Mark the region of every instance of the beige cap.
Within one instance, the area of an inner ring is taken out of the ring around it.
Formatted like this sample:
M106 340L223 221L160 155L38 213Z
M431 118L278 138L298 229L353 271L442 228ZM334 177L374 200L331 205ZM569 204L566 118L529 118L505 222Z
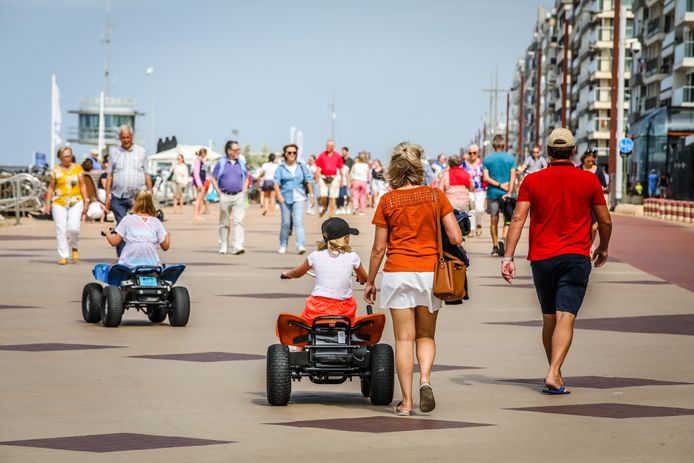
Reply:
M568 129L564 128L555 128L550 134L548 138L548 147L565 147L574 146L574 138L572 134Z

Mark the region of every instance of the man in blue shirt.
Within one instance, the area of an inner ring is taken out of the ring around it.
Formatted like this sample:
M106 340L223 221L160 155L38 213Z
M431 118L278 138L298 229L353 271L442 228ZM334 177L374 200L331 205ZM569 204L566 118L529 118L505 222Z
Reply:
M648 197L652 197L656 196L657 184L658 176L655 169L652 169L648 176Z
M226 254L228 250L228 243L230 228L230 216L233 223L232 255L244 254L245 250L243 246L244 238L245 199L247 187L248 172L244 160L239 158L241 150L239 143L232 140L226 143L225 148L226 157L221 158L215 167L212 173L211 183L219 195L220 199L219 204L220 209L219 224L219 240L220 244L219 253Z
M494 152L483 160L484 180L487 184L487 212L491 217L490 229L493 245L492 256L504 255L504 241L498 239L498 229L499 213L503 211L505 220L502 235L505 240L513 211L513 194L516 177L516 162L513 156L505 152L505 141L503 136L497 134L493 139L492 145Z

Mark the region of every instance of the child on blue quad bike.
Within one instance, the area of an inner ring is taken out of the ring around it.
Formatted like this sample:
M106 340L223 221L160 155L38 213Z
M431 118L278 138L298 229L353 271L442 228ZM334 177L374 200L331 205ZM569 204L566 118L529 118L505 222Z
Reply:
M157 251L158 246L165 250L169 249L171 239L158 218L152 197L149 192L143 191L137 194L134 200L132 213L127 215L117 226L115 230L102 231L108 242L115 247L124 241L125 245L116 265L97 264L93 272L96 279L109 285L104 288L98 283L89 283L84 287L82 302L83 319L90 324L100 322L107 327L116 327L120 325L124 310L132 308L145 312L151 321L157 323L162 322L168 315L171 326L184 326L188 323L190 306L187 288L173 286L184 269L185 265L162 266Z
M280 275L282 279L298 278L308 273L315 275L315 285L300 316L288 313L279 314L275 331L281 343L269 346L267 360L266 392L268 402L273 405L287 405L290 398L292 381L300 381L303 376L317 384L339 384L357 376L361 381L361 392L376 405L387 405L392 401L394 380L394 360L391 346L379 343L385 323L384 313L373 314L369 305L366 316L356 317L356 304L352 289L352 276L354 271L359 282L365 282L368 276L358 256L349 245L349 236L360 233L341 218L330 218L321 225L323 240L318 243L318 248L299 266Z
M160 220L156 217L157 213L151 193L141 190L134 199L132 213L125 216L115 228L115 233L107 232L102 232L111 246L115 247L125 240L125 246L117 263L134 267L144 265L157 266L161 265L156 246L160 246L165 252L170 246L170 233L166 232Z

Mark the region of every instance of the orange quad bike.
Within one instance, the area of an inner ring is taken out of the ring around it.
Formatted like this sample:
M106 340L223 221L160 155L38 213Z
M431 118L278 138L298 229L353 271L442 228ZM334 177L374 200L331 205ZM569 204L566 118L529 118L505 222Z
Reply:
M287 405L290 400L292 381L299 381L304 377L317 384L340 384L354 377L359 377L361 382L361 391L364 397L369 397L373 405L387 405L392 402L394 390L394 358L392 346L379 343L385 323L385 315L381 313L373 314L371 306L367 306L367 315L356 318L353 324L347 316L323 316L315 318L311 324L297 315L284 313L279 315L275 331L281 343L269 346L267 352L266 392L268 402L272 405L280 406ZM301 349L297 351L290 350L290 345Z

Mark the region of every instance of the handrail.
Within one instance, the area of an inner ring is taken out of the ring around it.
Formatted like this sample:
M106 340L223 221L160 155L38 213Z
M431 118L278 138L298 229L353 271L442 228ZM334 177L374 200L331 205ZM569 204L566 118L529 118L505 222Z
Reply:
M5 211L14 211L16 224L19 224L21 215L28 212L36 212L41 209L46 188L44 184L39 179L32 175L25 173L21 173L8 177L0 178L0 212Z

